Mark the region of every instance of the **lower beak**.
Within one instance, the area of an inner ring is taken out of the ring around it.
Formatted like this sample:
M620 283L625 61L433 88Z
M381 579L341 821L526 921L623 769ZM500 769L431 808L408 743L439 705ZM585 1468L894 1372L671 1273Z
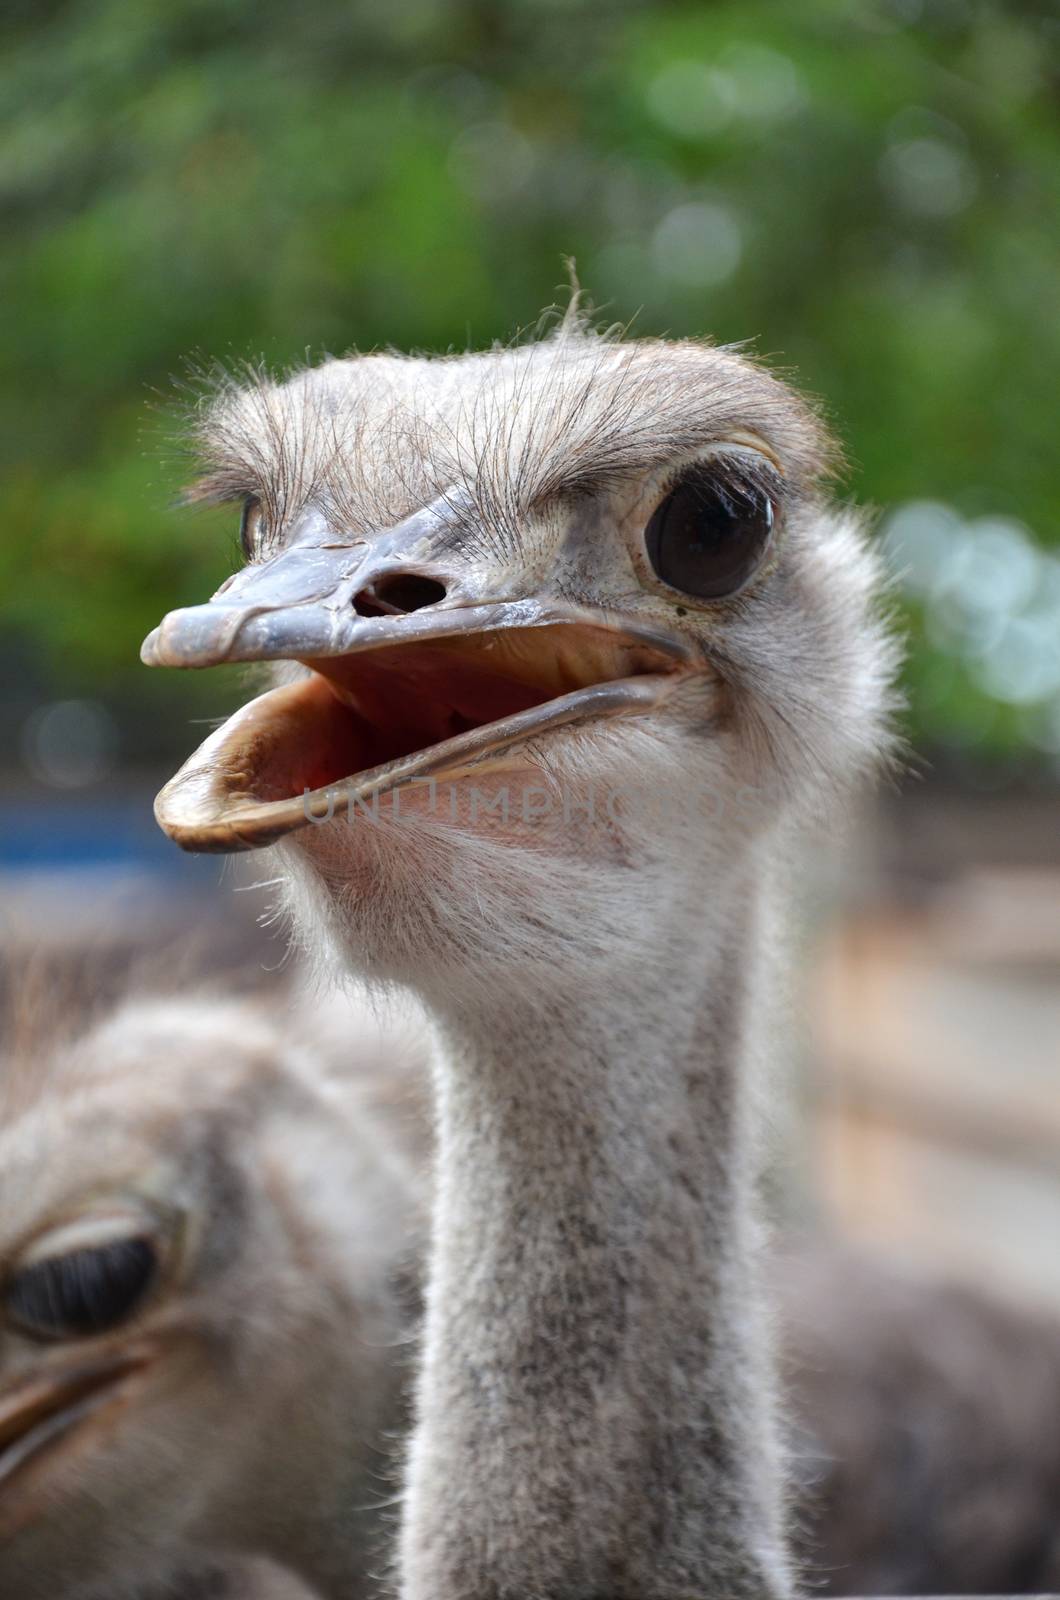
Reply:
M142 1348L115 1353L42 1376L30 1376L0 1396L0 1526L7 1525L6 1497L17 1480L39 1460L54 1453L107 1411L127 1401L134 1380L151 1361L151 1352Z

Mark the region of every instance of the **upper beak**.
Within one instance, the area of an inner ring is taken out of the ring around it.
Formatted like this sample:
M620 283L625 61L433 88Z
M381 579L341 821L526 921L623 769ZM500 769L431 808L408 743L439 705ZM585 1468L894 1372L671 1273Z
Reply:
M396 642L421 641L503 628L580 622L600 626L601 614L542 594L514 594L501 573L453 560L451 530L453 506L439 501L365 543L336 542L322 514L313 508L303 515L283 552L262 564L252 564L225 582L208 603L171 612L144 640L140 657L146 665L189 668L279 659L307 661L347 655ZM620 631L677 659L687 655L686 647L664 630L624 626Z
M299 661L312 669L312 677L253 700L206 742L159 795L155 813L163 829L187 849L228 851L258 847L331 811L334 785L342 781L351 800L445 773L451 775L560 724L651 710L670 691L677 675L697 665L687 642L677 633L601 607L571 604L540 582L535 592L513 592L517 579L513 569L469 561L454 531L455 503L443 498L360 545L337 542L319 510L306 511L282 553L231 578L208 604L170 613L143 644L146 664L192 667L278 659Z
M5 1498L16 1479L38 1459L61 1444L91 1418L127 1398L131 1380L149 1364L152 1353L143 1347L112 1353L49 1373L22 1379L0 1397L0 1529L10 1533L14 1508L9 1512Z

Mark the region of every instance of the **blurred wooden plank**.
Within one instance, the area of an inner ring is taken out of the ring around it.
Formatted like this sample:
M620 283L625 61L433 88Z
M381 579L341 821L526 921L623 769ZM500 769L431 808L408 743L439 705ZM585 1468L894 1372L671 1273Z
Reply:
M952 1269L1047 1305L1060 1306L1060 1261L1048 1244L1060 1231L1060 874L1009 869L971 871L915 905L869 904L846 920L822 952L813 998L815 1058L807 1088L817 1176L827 1208L855 1235L945 1271Z

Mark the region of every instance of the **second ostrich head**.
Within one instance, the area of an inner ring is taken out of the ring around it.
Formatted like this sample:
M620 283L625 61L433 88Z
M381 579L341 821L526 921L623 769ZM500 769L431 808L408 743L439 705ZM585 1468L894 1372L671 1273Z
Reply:
M0 1066L0 1591L25 1600L58 1600L68 1594L138 1595L157 1574L160 1594L206 1593L174 1573L197 1572L204 1553L266 1551L294 1567L326 1596L361 1594L378 1552L373 1507L387 1489L385 1432L394 1426L401 1373L394 1351L406 1321L394 1279L411 1238L412 1185L401 1156L380 1138L351 1078L338 1086L307 1028L256 1002L188 996L130 999L64 1044L17 1053ZM371 1079L374 1049L395 1059L395 1045L377 1046L373 1029L352 1010L345 1013L346 1042Z

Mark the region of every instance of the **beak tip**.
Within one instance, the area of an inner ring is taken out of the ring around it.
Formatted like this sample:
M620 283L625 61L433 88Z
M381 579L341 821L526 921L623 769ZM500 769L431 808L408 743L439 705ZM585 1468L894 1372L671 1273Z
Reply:
M218 611L207 606L185 608L168 613L143 641L140 652L141 662L149 667L190 668L216 665L227 659L228 643L219 624L226 620Z
M159 648L161 628L157 626L145 638L140 649L140 659L143 664L150 667L163 664L159 654Z

